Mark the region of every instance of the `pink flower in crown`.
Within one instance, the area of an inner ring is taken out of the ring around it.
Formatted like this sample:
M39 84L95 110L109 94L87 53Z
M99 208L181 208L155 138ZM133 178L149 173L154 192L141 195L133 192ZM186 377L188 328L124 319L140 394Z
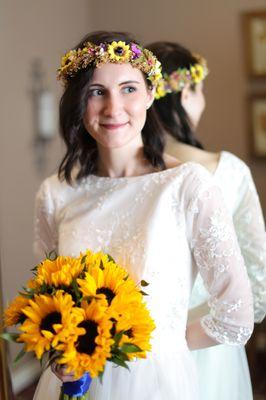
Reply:
M139 58L142 53L142 52L138 47L136 44L132 43L131 46L131 50L133 54L133 59Z

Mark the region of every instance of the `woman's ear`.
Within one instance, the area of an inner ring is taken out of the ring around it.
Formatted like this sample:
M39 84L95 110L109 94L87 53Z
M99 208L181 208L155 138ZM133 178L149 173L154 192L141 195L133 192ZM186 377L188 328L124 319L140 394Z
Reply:
M182 90L181 95L181 99L180 97L181 103L182 105L186 103L186 102L189 98L190 92L191 88L190 90L190 85L188 84L186 84Z
M149 109L153 103L155 95L155 91L156 91L155 87L154 87L148 90L148 99L146 107L146 109Z

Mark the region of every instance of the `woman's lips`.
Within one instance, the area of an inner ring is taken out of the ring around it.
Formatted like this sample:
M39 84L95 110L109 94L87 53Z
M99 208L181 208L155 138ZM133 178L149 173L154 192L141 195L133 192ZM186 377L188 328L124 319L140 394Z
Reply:
M110 130L114 130L118 129L127 125L127 121L126 123L105 123L99 124L106 129Z

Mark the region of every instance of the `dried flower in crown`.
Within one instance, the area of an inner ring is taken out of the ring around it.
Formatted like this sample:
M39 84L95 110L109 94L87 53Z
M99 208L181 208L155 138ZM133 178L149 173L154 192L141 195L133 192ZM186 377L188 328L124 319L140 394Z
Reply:
M153 86L157 86L158 82L162 79L161 68L161 64L153 54L152 52L144 48L133 42L127 43L123 41L114 41L111 43L101 43L100 45L96 45L90 42L85 43L84 47L76 50L71 50L62 57L61 62L61 66L58 70L58 78L66 84L68 83L70 78L75 76L77 72L88 67L90 64L99 67L106 63L130 63L133 67L137 68L146 74Z
M169 75L163 73L163 78L159 81L157 85L155 97L157 100L167 95L167 93L179 92L183 90L184 87L188 84L190 85L199 83L205 79L209 72L206 60L202 57L198 55L194 55L197 59L199 63L192 65L188 68L179 68L173 72Z

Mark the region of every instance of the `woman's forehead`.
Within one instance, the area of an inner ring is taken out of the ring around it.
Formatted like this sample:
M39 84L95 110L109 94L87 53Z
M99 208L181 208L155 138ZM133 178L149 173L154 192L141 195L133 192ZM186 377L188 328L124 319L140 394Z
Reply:
M117 64L107 63L99 67L95 68L90 84L100 84L106 86L114 85L118 85L124 82L137 81L135 82L144 83L144 78L142 73L139 69L135 68L134 69L130 63Z

